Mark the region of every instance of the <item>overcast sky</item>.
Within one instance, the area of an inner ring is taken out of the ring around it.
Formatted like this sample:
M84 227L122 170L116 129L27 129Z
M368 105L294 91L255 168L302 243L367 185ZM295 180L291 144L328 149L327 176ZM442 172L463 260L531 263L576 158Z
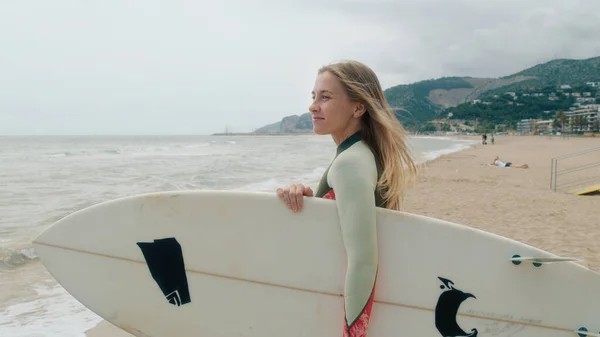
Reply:
M339 59L355 59L366 63L376 71L384 87L444 76L494 77L507 75L554 58L585 58L600 56L600 1L594 0L352 0L227 0L153 1L102 0L90 1L40 0L14 1L0 1L0 134L208 134L225 130L243 132L280 120L283 116L306 113L316 72L320 66Z

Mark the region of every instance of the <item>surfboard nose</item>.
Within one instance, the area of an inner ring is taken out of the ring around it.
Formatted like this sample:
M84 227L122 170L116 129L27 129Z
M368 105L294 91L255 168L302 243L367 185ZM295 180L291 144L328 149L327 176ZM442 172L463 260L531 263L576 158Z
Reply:
M40 244L47 244L50 240L50 238L54 236L53 233L55 230L55 223L43 229L37 236L36 235L32 241L32 244L35 250Z

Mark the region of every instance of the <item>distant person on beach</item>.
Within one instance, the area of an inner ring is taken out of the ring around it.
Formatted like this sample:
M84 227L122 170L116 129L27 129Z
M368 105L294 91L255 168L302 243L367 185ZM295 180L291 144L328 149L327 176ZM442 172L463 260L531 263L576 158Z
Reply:
M482 144L485 145L487 144L487 136L486 134L482 134Z
M504 167L511 168L509 167L516 168L520 168L527 169L528 167L528 165L526 164L516 165L510 162L502 162L497 155L492 163L492 165L494 165L500 167Z
M491 140L492 146L495 142L495 139L493 133L491 136Z
M407 185L416 173L416 168L407 146L407 134L387 102L376 74L364 64L353 61L329 64L319 69L312 93L312 103L309 108L313 121L313 131L320 135L330 135L337 146L335 156L322 176L314 197L335 200L344 244L347 253L346 274L344 290L344 319L340 318L341 328L340 335L347 337L365 337L369 326L378 272L378 251L376 213L377 207L398 210ZM303 208L303 197L313 197L312 188L300 184L293 184L287 188L277 188L277 196L295 213ZM306 242L309 250L310 242Z

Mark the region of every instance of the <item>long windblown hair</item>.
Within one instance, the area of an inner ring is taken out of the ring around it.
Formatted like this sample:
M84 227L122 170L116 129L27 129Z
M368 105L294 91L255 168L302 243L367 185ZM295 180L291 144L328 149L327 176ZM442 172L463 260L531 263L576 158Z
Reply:
M385 97L379 81L374 71L367 66L357 61L347 61L330 64L319 69L318 74L329 72L340 81L351 101L359 102L365 105L366 111L360 121L362 138L373 152L382 172L377 185L382 190L382 196L388 209L399 210L403 197L408 185L412 183L417 173L417 167L410 154L407 144L406 132L389 105Z

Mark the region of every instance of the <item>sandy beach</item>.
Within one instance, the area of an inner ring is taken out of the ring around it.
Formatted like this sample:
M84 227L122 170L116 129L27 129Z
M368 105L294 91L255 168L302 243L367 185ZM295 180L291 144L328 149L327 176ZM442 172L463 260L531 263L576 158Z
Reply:
M600 251L595 243L600 241L599 219L600 195L588 196L575 196L571 189L552 191L550 187L551 158L562 155L600 146L600 138L583 138L498 136L493 146L488 140L488 145L479 144L469 149L440 157L424 165L415 185L406 195L404 210L462 224L518 240L559 255L577 257L584 260L579 263L600 272ZM87 337L117 337L132 336L104 322L87 332ZM594 162L600 162L600 151L560 162L560 168L576 167ZM594 176L600 178L599 168L577 171L572 177L559 177L559 184L570 179L588 179ZM502 168L489 165L497 154L501 160L519 164L525 163L529 165L529 169Z
M558 255L582 258L581 264L600 272L600 252L595 244L600 237L598 208L600 204L600 195L588 196L578 196L570 193L572 189L552 191L550 187L550 176L551 158L595 147L600 147L600 139L589 138L511 137L496 137L496 144L478 145L471 149L441 157L428 163L418 179L416 186L407 193L405 204L406 211L451 221L518 240ZM565 168L573 168L593 162L600 162L600 151L559 162ZM503 160L518 164L529 164L529 169L503 168L488 165L497 154ZM574 178L585 179L594 176L600 180L600 170L596 168L574 172ZM562 180L577 181L566 175L559 178L559 185Z

